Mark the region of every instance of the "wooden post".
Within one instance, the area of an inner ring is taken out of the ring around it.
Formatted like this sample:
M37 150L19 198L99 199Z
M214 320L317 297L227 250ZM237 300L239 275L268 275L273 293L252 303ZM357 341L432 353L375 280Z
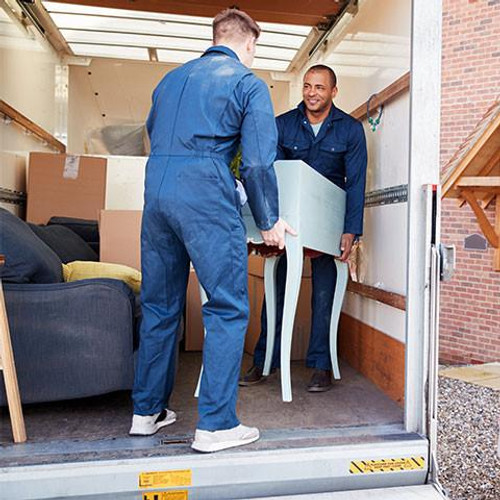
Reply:
M6 393L10 416L14 442L19 443L25 442L27 438L22 410L20 395L18 385L17 375L15 367L9 328L2 285L0 280L0 368L3 372ZM0 268L5 261L4 257L0 255Z
M500 194L496 195L495 228L495 232L500 240ZM500 271L500 244L499 247L494 250L493 269L496 271Z

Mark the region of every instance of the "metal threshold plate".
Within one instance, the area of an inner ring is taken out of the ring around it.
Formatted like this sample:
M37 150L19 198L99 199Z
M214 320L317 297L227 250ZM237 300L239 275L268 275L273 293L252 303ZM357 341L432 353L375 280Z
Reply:
M428 485L411 486L405 487L383 488L364 490L355 490L344 492L338 492L314 494L292 496L268 497L264 497L259 500L300 500L304 499L311 500L400 500L441 500L446 499L434 486L430 484Z

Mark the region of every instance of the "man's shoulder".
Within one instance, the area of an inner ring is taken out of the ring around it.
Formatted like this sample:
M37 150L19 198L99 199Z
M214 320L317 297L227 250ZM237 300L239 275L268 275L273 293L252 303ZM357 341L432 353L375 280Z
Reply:
M339 118L343 120L347 123L351 125L357 124L361 124L361 122L343 110L337 107L335 107L335 118Z
M298 108L294 108L290 110L277 116L276 120L281 123L296 119L298 117L300 117L301 113L299 109Z

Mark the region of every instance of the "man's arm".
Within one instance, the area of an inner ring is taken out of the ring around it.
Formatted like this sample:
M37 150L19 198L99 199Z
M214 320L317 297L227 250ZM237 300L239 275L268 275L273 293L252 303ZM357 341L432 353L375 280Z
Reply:
M278 187L273 165L276 154L277 133L272 105L266 84L255 76L249 75L240 82L239 97L243 110L243 118L241 126L241 141L242 159L240 167L240 174L247 193L250 207L256 223L260 230L270 230L278 220L279 216Z

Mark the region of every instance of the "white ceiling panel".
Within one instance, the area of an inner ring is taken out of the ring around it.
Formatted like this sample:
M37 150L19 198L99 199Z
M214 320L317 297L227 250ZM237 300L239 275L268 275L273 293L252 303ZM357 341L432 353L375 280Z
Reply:
M42 2L75 55L94 57L115 57L129 59L148 60L148 49L156 49L160 61L168 63L183 63L200 55L212 44L212 18L188 16L86 6L53 2ZM260 23L263 31L257 45L254 68L278 71L285 71L310 32L311 27L269 23Z

